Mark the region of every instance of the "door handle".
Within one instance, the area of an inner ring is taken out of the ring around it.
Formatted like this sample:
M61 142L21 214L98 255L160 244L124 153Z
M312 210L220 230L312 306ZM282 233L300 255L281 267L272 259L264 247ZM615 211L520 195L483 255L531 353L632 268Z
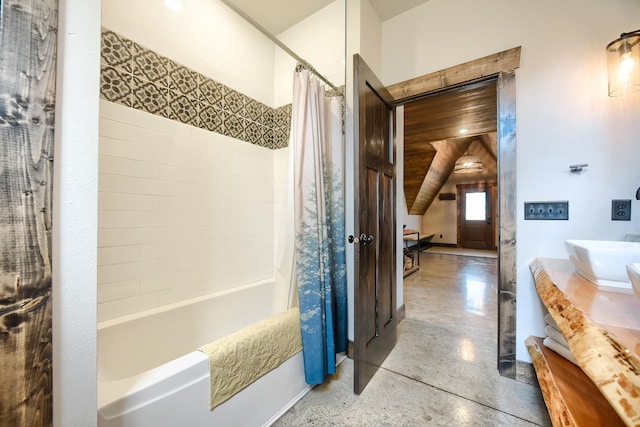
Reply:
M360 236L360 243L362 246L366 246L368 243L369 245L373 244L374 238L372 235L367 236L364 232Z
M353 235L349 235L347 239L349 243L353 243L357 244L360 243L360 245L364 246L368 244L372 244L375 238L371 235L367 236L364 232L358 237L354 237Z

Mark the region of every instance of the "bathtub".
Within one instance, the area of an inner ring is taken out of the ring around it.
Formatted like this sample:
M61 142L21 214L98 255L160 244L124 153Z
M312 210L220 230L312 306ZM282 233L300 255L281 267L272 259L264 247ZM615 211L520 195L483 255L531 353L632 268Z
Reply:
M98 427L191 426L246 426L250 427L270 425L310 390L304 379L302 353L297 353L278 368L270 372L212 411L209 410L209 359L197 348L275 314L275 283L270 280L250 285L129 316L98 323Z

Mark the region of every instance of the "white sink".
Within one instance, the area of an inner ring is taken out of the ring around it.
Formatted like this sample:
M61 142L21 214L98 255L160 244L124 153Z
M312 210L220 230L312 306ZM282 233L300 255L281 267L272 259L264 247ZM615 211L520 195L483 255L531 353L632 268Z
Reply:
M630 293L632 288L626 269L627 264L640 263L640 242L589 240L566 240L565 244L569 258L574 265L577 273L599 286L608 290L616 290Z
M636 295L640 297L640 263L632 263L625 266L634 291Z

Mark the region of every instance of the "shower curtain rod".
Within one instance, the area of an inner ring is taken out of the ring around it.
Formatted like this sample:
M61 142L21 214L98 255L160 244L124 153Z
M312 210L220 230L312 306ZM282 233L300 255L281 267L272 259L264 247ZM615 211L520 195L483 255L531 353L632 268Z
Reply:
M310 72L314 74L334 90L337 90L336 86L331 83L326 77L321 74L308 62L298 55L292 50L246 13L230 0L219 0L226 5L273 42L284 51Z

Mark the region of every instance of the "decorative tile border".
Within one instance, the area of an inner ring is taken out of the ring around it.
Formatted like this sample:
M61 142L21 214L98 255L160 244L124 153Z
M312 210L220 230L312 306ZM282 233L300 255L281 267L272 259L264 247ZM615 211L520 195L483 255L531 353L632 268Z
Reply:
M101 50L101 76L100 91L101 97L107 100L140 110L272 149L285 148L288 144L292 109L291 104L276 108L272 108L264 104L156 53L112 31L103 28Z

